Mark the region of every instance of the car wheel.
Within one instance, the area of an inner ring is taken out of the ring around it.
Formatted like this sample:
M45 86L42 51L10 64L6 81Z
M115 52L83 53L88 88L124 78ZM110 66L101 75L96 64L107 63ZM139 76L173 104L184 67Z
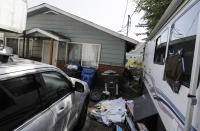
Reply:
M87 115L88 103L88 99L84 105L83 105L82 109L78 122L77 129L82 129L83 125L84 126L86 119Z

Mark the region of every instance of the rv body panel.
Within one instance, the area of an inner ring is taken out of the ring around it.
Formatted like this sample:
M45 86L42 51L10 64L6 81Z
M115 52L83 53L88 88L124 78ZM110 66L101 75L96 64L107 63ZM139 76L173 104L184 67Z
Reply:
M25 30L26 23L27 11L27 1L25 0L1 0L0 3L0 19L1 17L0 24L0 29L3 30L10 31L14 32L21 33Z
M168 53L170 40L172 39L172 30L173 26L172 25L192 8L200 5L200 1L198 0L193 0L189 2L187 0L173 15L153 38L146 43L145 47L144 58L143 77L143 81L146 87L161 118L166 129L171 131L172 130L184 130L185 121L187 108L188 97L187 97L190 89L189 87L185 85L181 85L178 93L175 93L170 87L167 81L165 79L164 81L165 61L166 60ZM163 64L157 63L155 61L155 51L157 40L167 29L168 32L166 44L165 56ZM200 90L198 87L197 92L197 104L194 109L194 113L193 118L191 130L200 130L200 109ZM193 23L194 24L197 20L198 22L198 14L196 18ZM199 40L197 33L196 35L196 42L198 38ZM196 28L200 28L199 24ZM196 44L200 44L200 43L194 43ZM200 8L198 11L200 12ZM175 65L170 65L173 66Z

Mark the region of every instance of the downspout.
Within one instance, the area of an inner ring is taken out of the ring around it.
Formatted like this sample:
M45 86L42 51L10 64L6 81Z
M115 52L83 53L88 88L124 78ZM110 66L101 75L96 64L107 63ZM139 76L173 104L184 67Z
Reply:
M24 53L25 47L25 40L26 36L26 32L25 30L23 34L24 34L23 38L24 36L23 43L23 55L22 55L24 59L25 55Z
M186 117L185 126L184 130L186 131L190 131L192 128L192 124L193 116L194 106L195 106L197 102L196 95L196 91L198 83L199 70L200 66L200 60L199 62L200 54L200 13L198 18L198 22L197 26L198 24L196 39L194 55L192 70L192 72L190 84L190 90L188 95L188 99Z

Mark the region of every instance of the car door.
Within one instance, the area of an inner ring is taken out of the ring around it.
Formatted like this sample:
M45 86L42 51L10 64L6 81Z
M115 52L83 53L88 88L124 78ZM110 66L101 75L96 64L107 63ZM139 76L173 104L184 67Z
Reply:
M57 131L61 131L65 129L63 128L69 128L65 126L68 125L69 120L70 116L73 112L73 104L72 99L70 94L73 94L72 83L61 74L57 72L43 72L45 73L41 73L41 77L43 80L45 87L42 91L42 99L44 106L50 106L49 108L53 111L55 119L55 130Z
M53 122L52 123L53 117L52 112L42 112L42 108L40 99L38 89L41 88L40 84L37 82L34 75L25 75L27 76L22 76L7 80L1 81L0 82L0 130L3 131L16 130L33 131L35 130L40 131L47 130L51 130L51 129Z

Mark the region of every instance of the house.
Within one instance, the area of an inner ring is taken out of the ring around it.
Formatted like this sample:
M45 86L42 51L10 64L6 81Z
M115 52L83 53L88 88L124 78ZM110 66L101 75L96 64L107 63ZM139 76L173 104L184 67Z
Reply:
M96 68L98 69L98 76L102 72L109 69L117 71L122 76L125 62L126 48L134 48L139 42L135 40L103 27L91 22L69 13L48 4L43 4L39 5L28 9L26 30L24 34L5 33L5 42L8 46L13 48L13 52L21 57L23 57L35 60L54 65L62 69L63 69L64 65L70 61L82 64L82 66Z

